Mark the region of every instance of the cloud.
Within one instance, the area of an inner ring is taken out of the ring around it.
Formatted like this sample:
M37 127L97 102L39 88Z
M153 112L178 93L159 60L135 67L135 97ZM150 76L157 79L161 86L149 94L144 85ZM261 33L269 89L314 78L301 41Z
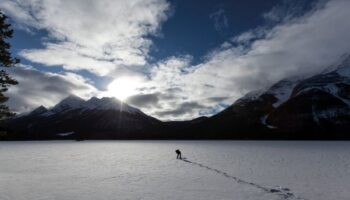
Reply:
M29 66L21 65L8 71L11 76L18 80L19 84L15 86L11 86L5 94L11 98L7 103L12 110L18 113L28 112L41 105L48 107L52 106L62 99L72 94L79 96L86 99L97 94L98 92L91 82L83 77L74 73L52 73L39 71Z
M153 93L155 94L142 94L134 95L128 98L127 98L126 102L131 105L138 107L144 108L152 106L156 106L157 105L159 101L159 97L157 97L161 94L157 93Z
M169 5L165 0L131 0L125 1L121 0L115 1L104 0L94 1L77 0L73 1L69 0L59 0L55 1L47 0L3 0L0 7L2 9L22 26L37 29L42 29L48 31L49 35L48 41L44 44L45 48L39 49L28 49L21 52L20 55L29 60L49 66L57 65L61 65L68 70L80 70L85 69L93 73L100 75L104 75L124 67L142 66L146 64L149 50L152 45L152 41L146 37L152 34L156 35L160 28L161 23L167 18L167 12Z
M5 0L1 2L0 7L1 10L6 12L6 14L10 14L12 19L21 23L16 24L16 27L18 27L25 30L30 31L30 28L36 27L34 28L40 28L38 25L37 21L32 14L28 11L23 9L21 5L21 2Z
M158 34L161 24L167 17L168 3L162 0L98 1L71 1L17 0L13 1L4 0L7 7L3 9L25 25L38 29L46 29L50 34L50 38L43 49L29 49L22 51L21 55L30 60L48 65L63 65L66 70L80 70L85 69L99 75L114 74L118 76L119 72L126 74L137 69L145 73L137 73L145 78L136 89L140 93L129 98L130 104L137 106L146 113L164 120L171 120L189 119L203 115L210 115L223 109L245 94L253 90L263 89L284 78L292 76L310 76L321 71L325 68L339 59L341 55L350 52L350 11L350 0L338 0L320 1L308 9L301 9L296 5L276 7L262 16L268 23L232 37L203 57L201 63L194 65L192 55L173 56L152 64L148 63L148 54L153 42L146 36L153 34ZM95 91L87 79L82 77L74 79L72 88L85 86L87 89L78 90L87 94ZM224 10L219 11L210 18L226 27ZM44 76L56 77L67 84L73 80L65 79L69 74L48 74L36 71ZM50 102L62 96L55 98L48 98ZM30 85L30 80L26 80L25 85ZM37 92L40 97L44 98L41 92ZM35 90L46 90L40 88Z
M163 111L159 111L155 113L158 116L162 118L175 119L182 119L183 117L187 117L192 115L198 113L198 110L206 107L196 102L185 102L180 104L175 108L175 109Z
M298 13L292 18L288 17L288 20L282 20L273 26L259 27L229 40L219 47L209 52L204 61L196 66L191 64L192 59L190 55L178 57L171 57L164 61L159 62L152 70L150 78L151 93L162 93L166 92L174 98L168 100L158 96L162 111L155 107L145 111L163 119L187 119L219 111L231 104L238 98L252 90L263 89L284 78L295 76L307 77L320 72L340 58L344 54L350 52L350 33L350 12L348 12L350 1L342 0L333 0L314 5L312 9L302 15ZM198 102L201 106L186 110L180 106L187 102Z
M226 16L225 11L224 9L220 9L210 14L209 18L213 20L214 24L214 28L220 33L224 33L225 29L227 29L229 26L228 18Z
M200 83L196 83L196 80L190 81L190 75L195 71L195 66L191 66L192 57L187 55L179 57L171 57L165 60L158 62L151 70L149 74L149 79L144 81L138 89L141 94L133 96L126 100L126 102L140 108L146 113L164 120L173 120L190 119L199 115L209 115L213 113L212 109L219 107L222 109L222 105L217 106L218 102L223 102L228 101L227 96L221 97L217 91L216 83L219 83L214 79L208 79L213 81L203 85Z
M307 2L303 1L287 0L282 0L281 3L280 3L275 6L269 11L265 13L262 15L265 20L269 23L273 23L272 24L289 21L296 19L298 17L300 17L305 14L305 11L310 11L318 9L317 7L324 5L325 1L326 2L330 0L325 0L311 1Z

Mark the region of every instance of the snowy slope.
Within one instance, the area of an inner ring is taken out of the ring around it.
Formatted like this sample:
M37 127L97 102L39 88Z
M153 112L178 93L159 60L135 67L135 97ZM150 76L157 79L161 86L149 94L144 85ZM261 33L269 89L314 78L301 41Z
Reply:
M322 73L300 81L294 86L289 98L280 106L273 110L265 119L265 123L284 130L288 132L299 132L306 131L323 132L321 131L330 132L338 131L344 133L342 137L345 137L345 130L350 127L350 78L348 72L350 68L350 57L347 57L336 65L331 66L331 70Z
M54 142L2 142L0 146L0 200L30 200L34 199L47 200L55 199L64 200L124 200L128 199L157 200L169 199L174 200L293 200L299 199L316 200L348 200L350 195L348 188L350 181L349 173L350 157L350 147L349 142L319 142L247 141L243 142L231 141L97 141L69 142L58 141ZM176 160L174 151L178 147L190 162ZM285 193L292 193L286 197L277 192L268 192L265 188L274 189L290 189Z
M112 98L104 97L100 99L96 97L93 97L87 101L83 104L83 108L86 109L90 109L109 110L120 110L125 112L134 113L143 113L138 109L134 108L126 104L125 104L118 100L114 98Z
M330 66L325 69L322 73L323 74L325 74L336 71L339 75L347 77L350 77L350 55L348 54L346 54L342 56L341 57L337 62Z
M132 113L142 113L141 111L128 105L121 102L115 98L109 97L105 97L101 98L93 97L90 99L86 101L79 97L72 95L71 95L61 101L52 108L47 111L47 113L41 113L44 115L50 115L56 113L63 112L71 110L79 109L84 110L94 110L92 109L101 110L115 110Z
M279 106L283 103L289 99L295 86L299 83L301 78L288 78L290 79L286 79L282 80L275 84L264 93L266 94L270 94L274 96L277 100L273 105L275 108Z
M81 98L77 96L71 95L70 95L57 104L51 109L49 111L56 113L66 111L68 110L82 108L85 101Z
M282 80L274 84L266 90L253 91L248 93L239 99L226 109L198 125L194 132L197 130L208 135L212 138L257 139L265 138L292 139L344 139L350 137L348 133L350 126L350 56L343 56L340 61L329 67L323 72L310 77L290 77ZM217 132L222 133L217 136Z
M40 115L48 111L48 109L43 106L39 106L39 107L35 109L31 112L28 114L33 115Z
M243 103L248 102L256 100L266 91L263 90L256 90L249 92L242 97L238 99L235 103L236 104L245 104Z
M69 96L61 101L51 109L47 109L41 106L28 114L9 120L7 125L9 130L16 132L16 139L92 139L106 139L129 138L140 138L153 136L155 131L158 127L159 121L145 114L139 110L121 102L114 98L109 98L105 97L101 99L94 97L86 101L76 96ZM75 134L64 134L73 132Z
M297 77L285 79L275 84L270 88L266 92L266 94L273 94L278 100L274 105L274 107L277 107L289 99L293 96L296 96L308 91L318 89L326 92L331 94L340 99L344 100L345 103L349 104L348 99L345 99L340 95L342 87L341 89L338 84L343 84L350 85L350 55L344 55L339 62L329 67L323 72L312 77L305 79L301 77Z

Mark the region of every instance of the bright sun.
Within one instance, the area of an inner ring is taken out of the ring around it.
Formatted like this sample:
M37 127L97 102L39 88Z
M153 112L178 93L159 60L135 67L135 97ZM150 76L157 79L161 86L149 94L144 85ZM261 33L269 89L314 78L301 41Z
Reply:
M111 96L115 97L120 100L123 101L129 97L133 95L137 94L137 90L136 90L139 85L139 80L129 77L122 77L112 81L108 86L108 90L107 92L109 96Z

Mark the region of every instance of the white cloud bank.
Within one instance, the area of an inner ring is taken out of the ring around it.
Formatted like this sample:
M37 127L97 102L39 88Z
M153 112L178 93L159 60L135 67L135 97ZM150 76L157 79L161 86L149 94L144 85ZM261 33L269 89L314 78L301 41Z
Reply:
M91 81L77 74L68 72L58 73L41 72L29 66L19 65L9 71L10 75L16 79L19 83L18 85L10 87L6 95L10 97L10 101L8 101L9 108L15 112L19 113L28 112L37 107L42 105L48 107L52 106L62 99L72 94L79 96L86 99L98 94L98 90L93 85Z
M99 75L106 75L123 67L144 66L147 62L148 52L153 42L146 37L151 34L157 34L161 23L167 18L166 11L168 10L169 4L164 0L98 0L94 1L78 0L2 0L0 7L18 23L22 27L47 30L50 36L43 49L28 49L21 52L22 56L34 62L40 63L48 66L61 65L68 70L86 70Z

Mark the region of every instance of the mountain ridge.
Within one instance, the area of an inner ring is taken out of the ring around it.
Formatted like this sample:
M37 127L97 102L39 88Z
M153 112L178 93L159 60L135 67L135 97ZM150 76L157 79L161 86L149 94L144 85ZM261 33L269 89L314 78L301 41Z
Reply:
M140 110L130 106L114 98L99 98L93 97L88 100L84 100L76 96L68 96L50 109L40 106L28 114L9 121L7 125L14 132L18 133L17 137L50 139L65 138L70 139L74 138L95 139L350 139L348 132L350 128L350 56L346 56L343 60L323 72L307 78L297 77L282 79L265 90L255 91L246 94L224 110L210 117L202 117L188 121L164 122L147 115Z

